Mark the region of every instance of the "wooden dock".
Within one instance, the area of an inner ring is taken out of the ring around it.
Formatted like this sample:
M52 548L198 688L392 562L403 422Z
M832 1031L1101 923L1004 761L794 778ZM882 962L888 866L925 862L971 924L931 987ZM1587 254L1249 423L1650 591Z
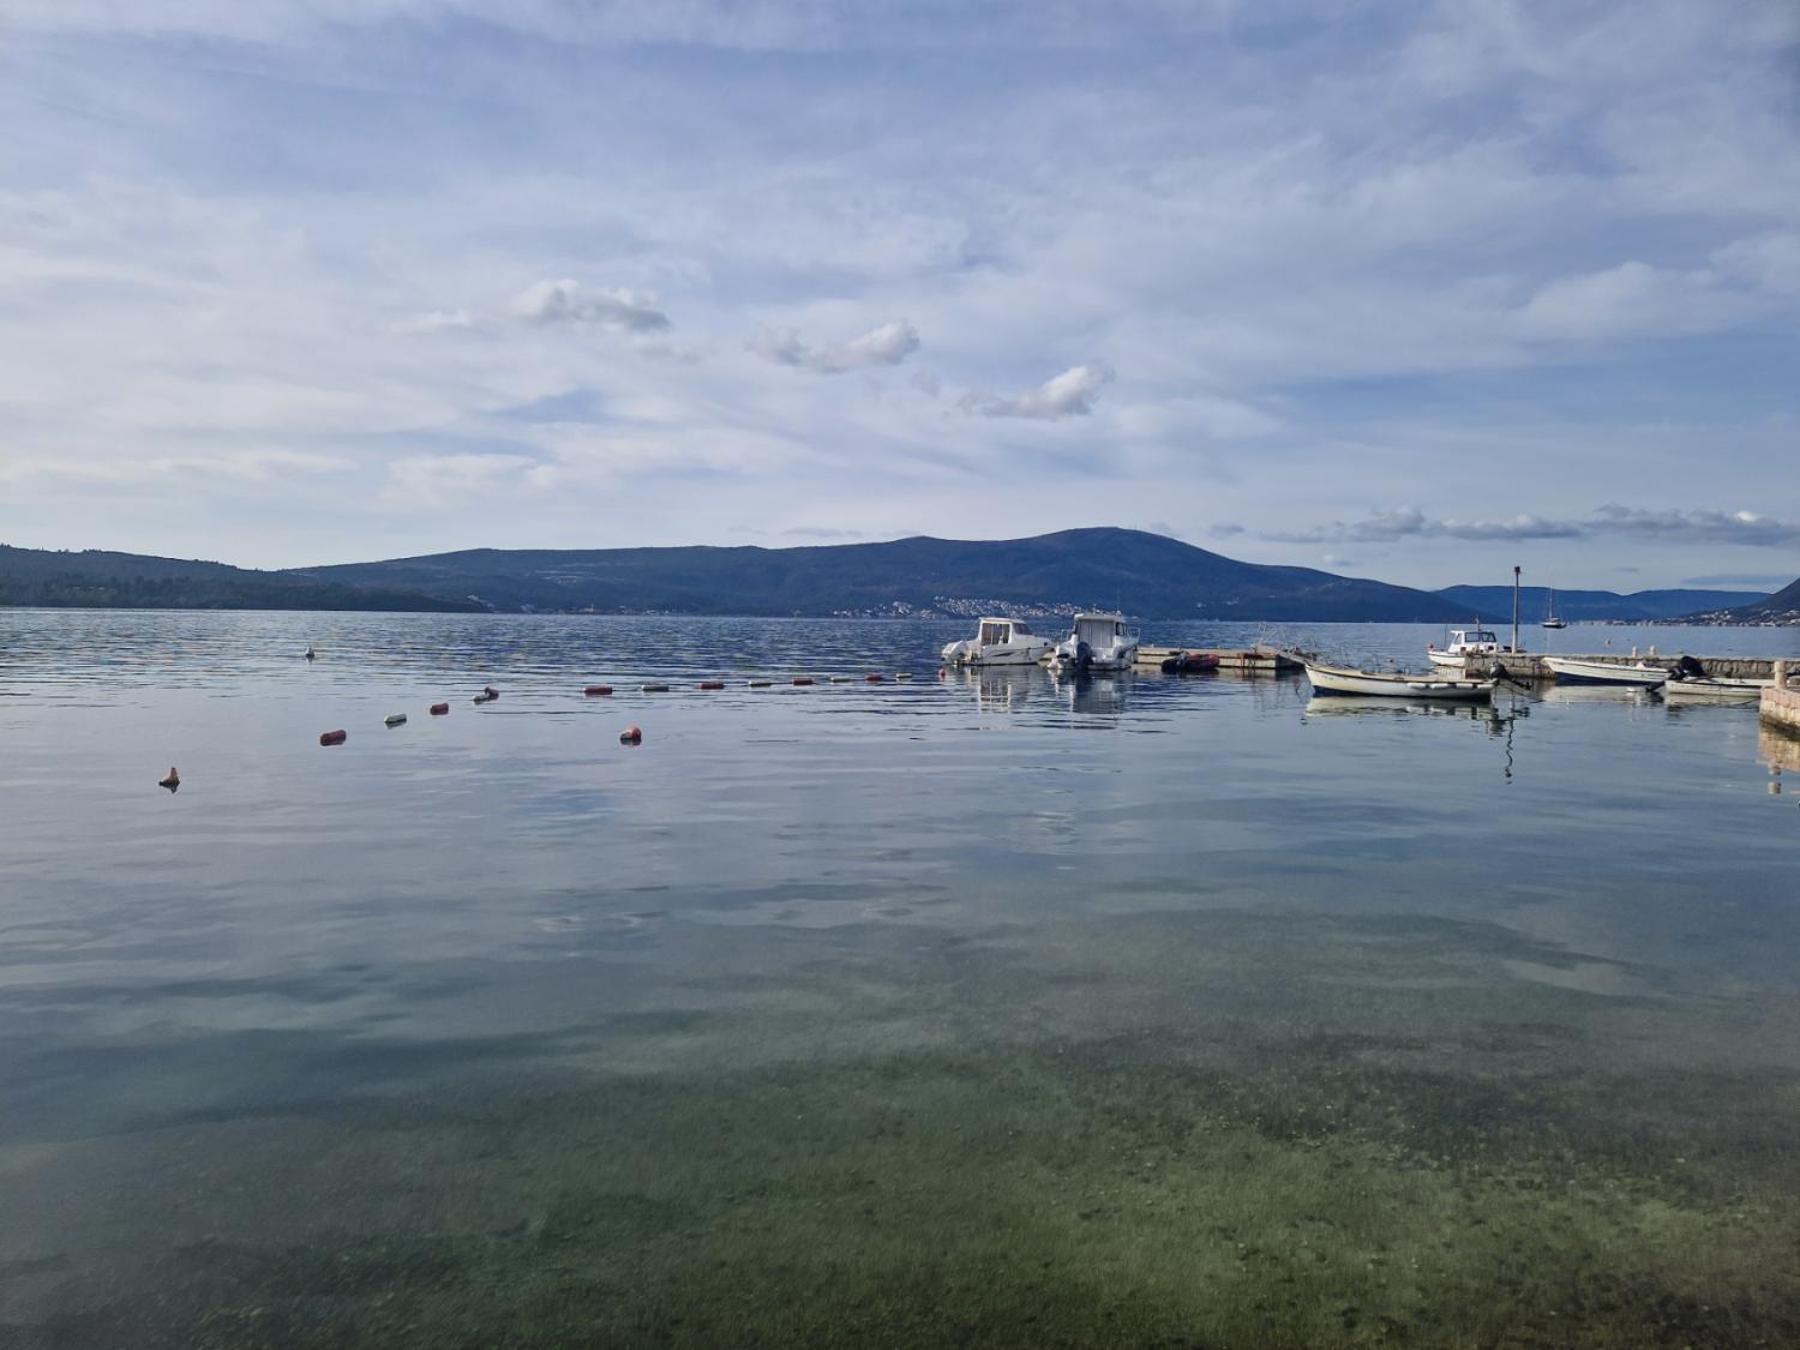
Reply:
M1276 675L1301 670L1302 664L1291 655L1268 647L1245 649L1218 649L1139 646L1136 660L1138 666L1160 667L1161 663L1178 652L1198 653L1218 657L1220 669L1249 673Z

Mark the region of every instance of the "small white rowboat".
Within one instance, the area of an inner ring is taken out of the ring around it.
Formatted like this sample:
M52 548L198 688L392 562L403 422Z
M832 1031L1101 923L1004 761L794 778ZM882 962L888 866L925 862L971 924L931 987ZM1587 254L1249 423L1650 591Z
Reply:
M1670 678L1662 687L1664 698L1674 701L1692 700L1723 701L1753 701L1759 699L1763 690L1774 687L1773 679L1735 679L1709 676L1680 679Z
M1482 701L1491 700L1496 682L1491 680L1444 679L1425 676L1368 672L1310 662L1305 663L1306 672L1315 694L1332 694L1419 699Z
M1668 664L1610 662L1564 657L1544 656L1541 663L1554 673L1559 684L1604 684L1634 686L1661 686L1669 679Z

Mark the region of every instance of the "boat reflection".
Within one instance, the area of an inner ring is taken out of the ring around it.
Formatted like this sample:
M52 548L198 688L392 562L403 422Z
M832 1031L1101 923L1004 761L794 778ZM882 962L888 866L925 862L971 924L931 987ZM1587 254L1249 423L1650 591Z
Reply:
M1544 686L1538 696L1542 703L1556 705L1592 703L1633 703L1641 705L1661 704L1661 696L1655 689L1647 686L1612 685L1556 685Z
M945 677L945 684L966 689L974 695L978 709L984 712L1008 713L1019 710L1035 700L1042 705L1050 691L1049 678L1040 666L968 666L952 669Z
M1520 697L1495 704L1468 704L1425 699L1411 700L1388 697L1329 696L1310 698L1303 708L1303 719L1350 716L1393 717L1418 716L1443 718L1480 724L1491 739L1502 742L1504 754L1503 775L1510 782L1514 775L1514 724L1531 716L1531 702Z
M1491 719L1494 711L1486 705L1426 699L1411 700L1393 697L1360 697L1353 695L1330 695L1308 699L1303 710L1303 716L1378 715L1420 715L1449 717L1467 721L1486 721Z
M1071 712L1082 714L1115 715L1126 710L1135 675L1130 669L1087 675L1061 675L1051 672L1048 676L1053 692L1064 701Z

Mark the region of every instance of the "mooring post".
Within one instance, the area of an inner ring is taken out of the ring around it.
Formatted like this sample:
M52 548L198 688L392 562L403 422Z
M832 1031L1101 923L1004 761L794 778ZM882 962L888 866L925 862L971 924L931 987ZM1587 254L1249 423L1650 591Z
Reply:
M1517 565L1513 568L1514 576L1512 630L1512 638L1511 649L1516 654L1520 651L1519 642L1519 613L1521 568Z

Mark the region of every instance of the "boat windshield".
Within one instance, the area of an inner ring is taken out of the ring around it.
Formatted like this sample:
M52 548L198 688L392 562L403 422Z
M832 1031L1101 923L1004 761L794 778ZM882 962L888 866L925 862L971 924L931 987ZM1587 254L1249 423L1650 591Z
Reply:
M1498 639L1495 633L1487 630L1453 630L1456 640L1466 645L1485 643L1497 643Z
M1119 634L1122 626L1116 619L1082 618L1076 622L1076 636L1078 640L1093 644L1109 642Z
M982 623L979 638L980 645L1001 645L1011 641L1014 625L1003 621L990 621Z

